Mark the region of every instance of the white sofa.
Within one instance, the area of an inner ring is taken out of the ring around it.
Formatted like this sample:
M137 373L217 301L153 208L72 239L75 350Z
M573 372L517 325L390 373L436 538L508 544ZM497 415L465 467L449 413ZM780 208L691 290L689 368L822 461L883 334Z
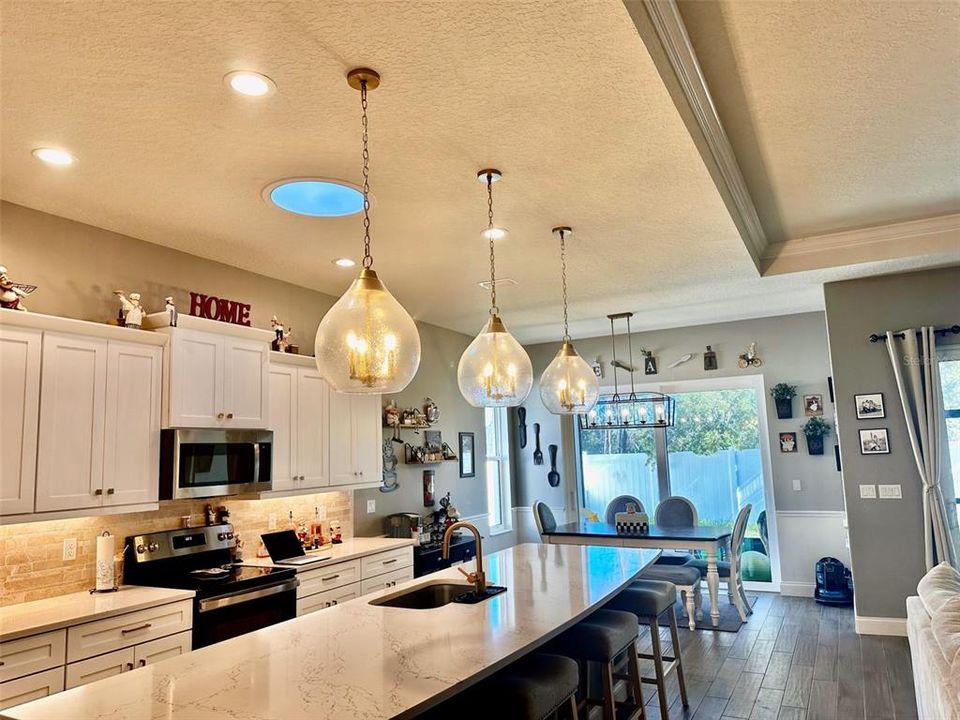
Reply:
M960 574L947 563L943 563L928 572L918 585L917 596L907 598L907 624L918 710L919 720L960 720Z

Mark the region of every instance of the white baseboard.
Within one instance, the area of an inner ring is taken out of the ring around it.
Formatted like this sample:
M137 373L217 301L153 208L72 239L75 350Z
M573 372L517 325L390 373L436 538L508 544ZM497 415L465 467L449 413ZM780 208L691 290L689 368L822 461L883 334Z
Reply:
M855 628L857 633L863 635L899 636L903 637L907 637L907 620L903 618L871 617L855 616Z
M816 587L815 583L789 581L781 580L780 589L781 594L785 596L808 597L814 597Z

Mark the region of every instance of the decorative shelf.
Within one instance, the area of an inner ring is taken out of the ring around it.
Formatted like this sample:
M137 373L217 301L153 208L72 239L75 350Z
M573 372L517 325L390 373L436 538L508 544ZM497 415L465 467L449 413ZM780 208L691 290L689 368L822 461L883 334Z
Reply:
M384 424L383 427L390 429L428 429L432 427L429 423L421 424L407 424L402 423L395 425L390 425Z

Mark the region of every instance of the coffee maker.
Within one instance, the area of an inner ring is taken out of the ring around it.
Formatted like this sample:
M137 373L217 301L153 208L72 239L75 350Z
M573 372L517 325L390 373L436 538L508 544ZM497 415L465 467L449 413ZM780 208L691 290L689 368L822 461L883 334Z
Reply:
M397 538L408 538L413 539L416 545L426 544L430 542L430 533L426 530L423 518L418 513L398 513L389 515L385 519L385 533L388 537Z

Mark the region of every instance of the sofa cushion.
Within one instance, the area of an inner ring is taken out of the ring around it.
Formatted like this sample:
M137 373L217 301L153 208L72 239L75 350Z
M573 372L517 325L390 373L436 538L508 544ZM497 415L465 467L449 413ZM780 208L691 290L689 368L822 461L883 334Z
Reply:
M926 573L917 585L917 592L928 614L932 617L948 600L960 596L960 574L948 562L943 562Z
M960 655L960 596L955 596L944 603L931 617L931 627L934 638L947 663L952 665L960 670L960 663L958 659Z

